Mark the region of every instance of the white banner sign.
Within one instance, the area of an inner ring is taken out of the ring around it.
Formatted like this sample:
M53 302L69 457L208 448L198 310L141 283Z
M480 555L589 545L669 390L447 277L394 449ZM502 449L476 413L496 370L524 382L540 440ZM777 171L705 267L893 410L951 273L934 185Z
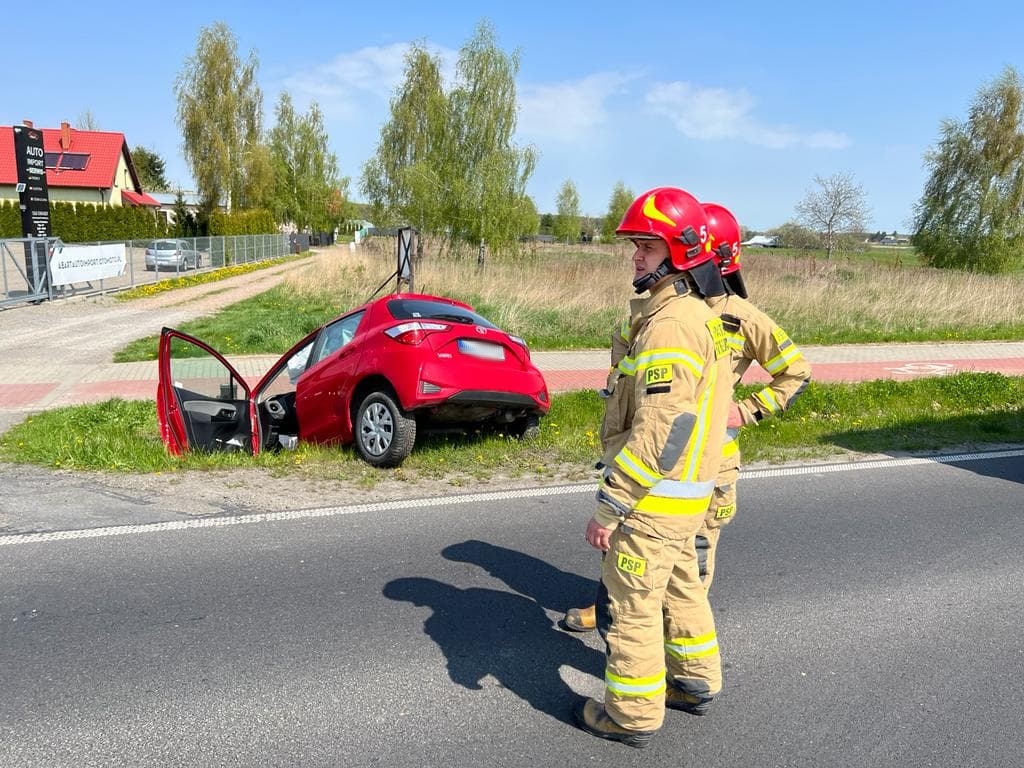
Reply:
M58 286L122 276L127 264L125 243L98 245L65 245L54 250L50 260L52 284Z

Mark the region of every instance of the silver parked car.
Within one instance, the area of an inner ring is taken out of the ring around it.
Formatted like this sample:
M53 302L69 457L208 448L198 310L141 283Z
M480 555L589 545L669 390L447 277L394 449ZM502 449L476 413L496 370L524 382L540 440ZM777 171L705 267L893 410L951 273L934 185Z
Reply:
M179 270L198 269L202 267L205 255L200 251L194 249L189 241L180 239L163 239L151 242L145 251L145 266L146 270L172 269Z

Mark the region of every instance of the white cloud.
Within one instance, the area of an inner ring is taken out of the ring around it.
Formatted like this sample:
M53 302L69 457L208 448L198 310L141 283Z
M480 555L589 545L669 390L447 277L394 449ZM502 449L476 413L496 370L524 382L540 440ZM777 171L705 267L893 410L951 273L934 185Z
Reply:
M517 134L529 141L540 142L551 141L569 143L575 143L587 140L589 134L608 119L606 103L609 98L622 92L625 86L634 77L626 74L606 72L594 74L578 80L539 85L533 84L520 85L517 90L519 113L517 125Z
M345 120L357 119L388 104L395 90L403 81L405 69L405 57L411 44L402 42L380 47L366 47L353 52L341 54L325 64L292 74L283 80L283 87L290 93L298 108L315 100L326 115ZM456 51L435 46L426 46L431 55L440 58L443 79L449 83L457 55ZM367 110L369 101L375 109Z
M645 101L655 113L667 117L684 136L700 140L735 139L754 145L774 149L794 147L841 149L850 145L849 139L844 133L831 131L803 132L785 125L765 125L752 115L757 101L744 89L703 88L690 83L676 82L656 84L646 93Z

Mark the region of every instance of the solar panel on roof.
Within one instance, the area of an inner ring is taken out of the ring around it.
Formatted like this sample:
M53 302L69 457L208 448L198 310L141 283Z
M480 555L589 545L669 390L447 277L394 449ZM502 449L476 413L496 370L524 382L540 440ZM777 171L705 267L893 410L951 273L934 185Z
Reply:
M45 152L45 166L47 169L62 170L84 170L87 166L90 158L90 154L84 153L69 153Z

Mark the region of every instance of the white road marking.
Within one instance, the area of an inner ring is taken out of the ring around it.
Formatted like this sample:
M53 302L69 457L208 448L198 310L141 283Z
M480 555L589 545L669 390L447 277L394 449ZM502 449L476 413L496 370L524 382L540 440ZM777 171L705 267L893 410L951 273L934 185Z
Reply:
M431 508L474 502L582 494L593 494L596 482L590 482L547 487L464 494L446 497L401 500L345 506L174 521L148 524L116 526L0 536L0 547L81 539L147 534L260 523L331 517L408 508ZM946 464L1019 457L1024 456L1024 449L955 454L916 458L899 458L857 461L839 464L804 465L758 470L743 470L740 477L750 479L783 477L934 464Z

